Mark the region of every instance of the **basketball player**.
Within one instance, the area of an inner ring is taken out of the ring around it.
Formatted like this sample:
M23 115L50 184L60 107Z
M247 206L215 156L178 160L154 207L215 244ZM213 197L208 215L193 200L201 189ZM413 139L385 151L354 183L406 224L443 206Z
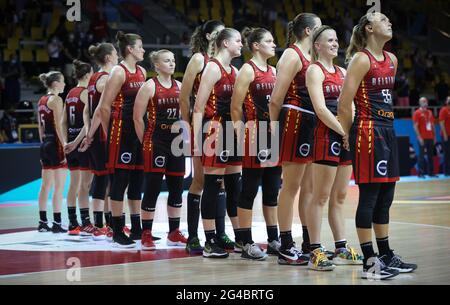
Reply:
M393 125L392 92L394 85L398 62L396 56L383 50L385 43L392 39L392 25L387 17L380 13L371 13L363 16L354 28L350 44L347 51L347 59L350 63L339 101L338 114L341 124L346 135L350 134L350 144L355 181L359 188L359 201L356 216L356 228L364 257L362 278L374 278L384 279L394 277L400 272L411 272L418 267L414 264L408 264L401 261L400 257L394 254L389 245L389 210L394 197L395 187L395 182L399 180L399 173L397 151L397 142ZM380 257L375 254L372 244L372 223L376 237ZM353 99L356 107L355 119L352 126L352 103ZM372 269L376 271L375 275L371 274Z
M194 108L194 136L199 135L204 124L207 132L204 136L205 145L194 140L194 153L199 153L199 148L202 148L202 162L204 169L204 188L201 203L201 210L206 239L203 256L210 257L224 258L229 255L218 242L218 237L215 230L215 221L217 198L223 180L224 181L227 197L227 207L229 218L237 217L237 203L241 188L241 161L236 152L229 149L226 144L227 132L234 136L234 128L226 128L226 122L231 121L230 112L231 98L235 81L237 70L231 63L232 59L241 55L242 42L240 33L236 29L226 28L216 34L215 43L215 57L208 62L203 73ZM236 241L240 240L239 233L234 225Z
M39 99L38 106L39 133L41 142L40 154L40 158L42 169L42 182L39 194L39 209L40 219L37 231L42 232L64 233L68 231L61 227L61 207L66 176L66 168L67 166L63 148L64 143L62 127L60 122L63 115L63 101L58 95L64 91L65 84L64 77L61 72L55 71L51 71L38 77L47 89L47 94ZM54 185L54 191L52 199L53 209L53 223L52 228L49 227L46 213L47 207L47 199L53 185Z
M93 141L88 150L91 171L94 175L92 186L92 198L94 214L95 227L100 228L94 234L94 239L103 239L105 235L108 241L112 241L111 215L107 193L108 185L108 171L106 167L107 158L106 147L106 132L108 125L103 128L98 128L94 135ZM103 93L108 76L112 69L118 62L118 55L116 50L111 43L103 43L89 46L89 53L100 68L99 71L93 74L89 81L88 90L88 97L89 105L84 109L88 112L87 119L85 122L86 130L89 130L91 121L95 111L99 103L102 92ZM103 211L105 211L105 217L106 225L103 227Z
M314 32L312 39L312 63L306 73L306 84L317 118L314 134L314 148L312 170L313 184L313 200L307 211L308 221L308 229L311 237L309 268L313 270L325 271L334 269L335 265L328 259L320 242L320 235L323 206L329 201L328 217L335 241L336 250L333 262L340 265L349 264L362 264L362 257L353 249L348 247L345 237L345 221L343 207L351 174L351 158L347 139L343 142L344 131L336 117L337 113L338 98L345 78L345 69L333 64L333 60L338 54L339 44L335 30L328 26L322 26Z
M175 60L174 55L171 51L163 49L150 53L150 59L158 75L147 81L138 92L135 102L133 116L136 133L143 146L145 181L144 196L142 202L142 219L143 231L141 240L142 244L142 250L156 250L151 232L157 199L161 190L162 180L165 175L168 192L167 208L169 227L169 233L167 237L167 246L186 246L187 240L179 230L181 213L183 185L185 170L185 156L176 156L172 150L172 141L181 134L171 132L172 125L179 121L180 115L179 108L179 98L181 83L171 78L175 70ZM144 115L148 118L147 125L143 120Z
M136 135L132 116L135 98L139 89L145 83L146 71L136 63L143 60L145 51L142 45L142 40L140 36L135 34L125 34L119 30L116 36L118 47L123 60L111 70L98 106L94 114L90 129L85 140L86 146L90 144L99 125L106 126L110 118L108 150L109 156L108 167L112 173L110 192L114 246L128 248L136 247L134 241L141 238L142 231L140 223L140 210L143 174L142 147ZM130 238L123 231L124 223L122 215L124 193L128 186L127 197L129 202L132 225Z
M70 173L70 182L67 200L69 222L68 235L92 236L96 229L91 223L89 209L89 192L92 179L92 175L89 168L89 161L87 152L78 152L78 147L86 133L83 116L85 106L88 102L88 94L87 89L89 80L93 73L91 65L78 60L73 60L73 67L74 75L78 82L76 87L72 88L68 93L65 100L64 113L62 120L64 142L68 143L64 148L66 155L67 162ZM82 223L81 227L77 221L76 208L77 198L79 206Z
M181 114L184 121L191 123L191 118L190 111L192 110L198 90L202 74L206 65L213 54L214 46L213 36L224 28L224 24L220 21L214 20L209 20L202 25L197 27L192 36L191 41L191 49L193 54L187 66L183 79L180 95L180 102ZM203 249L198 238L198 225L200 213L200 200L204 182L203 169L200 156L192 156L193 170L193 179L189 190L187 210L188 218L188 229L189 235L186 247L186 251L191 254L195 254L202 253ZM226 204L225 191L222 184L219 194L216 215L216 230L219 242L224 249L234 249L234 244L225 232L225 222ZM235 226L237 222L233 217ZM191 139L191 144L193 143L193 139Z
M267 227L268 241L267 254L277 254L280 244L278 240L277 209L278 194L281 183L281 168L278 164L278 160L271 164L270 159L270 121L268 105L276 78L276 69L267 63L268 59L275 56L275 44L272 34L264 28L245 28L242 33L246 45L252 53L253 57L243 65L236 79L231 105L231 115L234 123L242 123L243 118L247 125L245 129L245 153L243 158L242 191L240 195L238 211L239 225L244 247L241 257L246 259L263 260L268 256L252 239L252 208L260 185L262 185L263 197L263 212ZM259 125L264 122L266 131L262 136L266 137L267 145L261 144ZM252 156L250 152L256 148L256 156ZM237 127L238 135L241 130Z
M288 46L294 33L296 41L285 50L277 66L277 78L269 106L271 123L281 122L280 127L281 139L280 150L283 174L283 181L279 199L278 214L278 221L280 229L281 243L278 260L278 264L299 265L308 264L308 257L295 247L291 232L293 213L293 204L302 180L306 165L312 161L313 132L315 118L312 105L308 99L308 94L305 84L305 75L310 63L311 36L314 30L321 26L321 19L314 14L308 13L300 13L289 23L289 33Z

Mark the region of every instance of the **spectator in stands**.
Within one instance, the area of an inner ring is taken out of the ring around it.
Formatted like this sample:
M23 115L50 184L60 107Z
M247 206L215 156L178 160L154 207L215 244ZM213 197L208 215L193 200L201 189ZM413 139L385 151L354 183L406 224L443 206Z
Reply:
M49 43L47 48L49 57L49 66L50 70L56 70L61 71L62 63L63 63L62 59L62 51L63 47L60 40L59 40L57 36L53 36L50 43Z
M4 114L1 120L0 121L0 133L2 133L4 138L4 142L11 143L17 142L18 140L17 121L15 117L14 116L14 107L10 107Z
M409 81L408 79L405 71L403 71L400 76L396 81L395 87L396 85L397 101L397 106L409 106L410 102L409 101L409 93L410 95L409 88Z
M21 88L20 84L21 70L22 70L20 62L19 62L17 54L12 54L9 59L9 63L8 61L3 72L5 91L4 96L5 102L5 107L11 106L15 106L19 103L21 94Z
M446 78L443 72L439 77L439 81L436 85L434 89L435 89L436 98L438 106L445 105L445 103L449 95L449 86L446 81Z
M450 96L447 96L446 103L444 107L440 110L439 117L439 121L441 129L442 138L444 154L444 158L443 169L445 176L450 176L450 143L449 139L450 131Z
M434 119L432 111L428 109L428 101L426 97L421 97L419 101L420 108L415 111L413 116L414 128L420 146L419 153L419 178L424 178L426 173L431 177L435 177L434 172L433 161L434 145L436 142L435 134ZM425 152L427 156L428 165L426 167L425 160Z
M108 34L108 25L106 20L101 12L96 12L96 13L92 21L90 26L89 31L93 33L94 37L94 42L103 42L107 40L109 35Z

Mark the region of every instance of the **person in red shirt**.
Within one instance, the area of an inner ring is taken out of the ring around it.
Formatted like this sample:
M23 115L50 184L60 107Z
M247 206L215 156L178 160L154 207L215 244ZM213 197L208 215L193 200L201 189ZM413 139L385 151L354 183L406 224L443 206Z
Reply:
M448 96L446 100L446 106L445 106L440 110L439 117L439 122L441 127L441 131L443 140L444 154L444 172L445 176L449 176L450 174L450 142L448 136L449 138L450 132L450 96Z
M420 148L419 155L419 177L423 178L426 173L431 177L437 177L434 175L433 160L433 155L434 145L436 141L435 138L435 134L434 119L432 111L428 109L428 101L425 97L421 97L419 101L420 108L416 110L413 116L414 128L419 144ZM426 150L427 155L428 163L427 167L425 167L425 161L424 156Z

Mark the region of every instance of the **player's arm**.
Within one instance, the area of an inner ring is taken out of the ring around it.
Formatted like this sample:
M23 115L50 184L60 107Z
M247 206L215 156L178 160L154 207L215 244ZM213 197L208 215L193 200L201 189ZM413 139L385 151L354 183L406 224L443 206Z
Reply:
M134 106L133 111L133 115L134 127L138 138L141 143L143 142L145 127L144 117L146 113L149 100L154 97L155 89L155 82L151 79L145 83L139 90L136 97Z
M195 53L191 58L186 68L183 78L181 86L180 95L180 110L182 119L190 124L190 116L189 112L190 106L190 97L193 89L193 85L196 77L198 73L200 73L203 68L204 62L204 57L199 53Z

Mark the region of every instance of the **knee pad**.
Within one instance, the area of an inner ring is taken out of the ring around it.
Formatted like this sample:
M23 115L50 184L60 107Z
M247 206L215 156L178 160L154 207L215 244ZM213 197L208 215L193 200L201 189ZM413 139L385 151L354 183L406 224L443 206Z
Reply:
M169 195L168 196L168 203L167 201L168 206L170 206L174 208L180 208L182 207L182 203L183 181L183 177L175 176L166 176L166 180L168 188Z
M203 219L211 219L209 220L215 219L216 215L217 200L219 192L223 179L223 175L214 175L204 174L204 188L201 200L201 214Z
M239 198L241 191L242 186L241 181L241 176L240 172L235 174L224 175L226 193L227 197L227 212L229 217L237 217L237 210Z
M281 183L281 167L275 167L273 168L268 168L264 170L263 179L263 187L262 189L263 193L262 198L264 206L272 207L276 207L278 203L278 197L280 189Z
M128 172L129 171L125 170L116 169L114 173L111 178L111 183L109 195L110 195L111 200L118 201L123 201L124 197L125 189L127 188L128 184L128 178L129 180Z
M245 192L240 191L239 202L239 208L250 210L252 210L253 206L258 190L262 171L258 169L244 169L242 179L242 188Z
M162 173L147 173L145 180L145 190L143 198L141 204L141 210L149 212L154 212L159 194L160 194L162 181Z
M389 212L393 201L395 190L395 183L385 183L382 184L374 210L373 217L373 223L380 224L389 224Z
M139 170L132 170L130 174L129 182L128 187L127 198L130 200L141 200L142 196L143 175L143 172Z
M359 187L360 194L356 216L355 223L356 221L356 227L359 228L368 229L372 228L372 222L374 213L374 209L376 204L379 192L380 186L379 184L360 184Z
M95 175L93 180L92 187L92 197L93 199L104 200L106 195L107 182L108 178L108 177L104 175L103 176L99 176Z
M226 216L226 193L225 189L221 188L219 191L217 199L216 218L222 218Z

